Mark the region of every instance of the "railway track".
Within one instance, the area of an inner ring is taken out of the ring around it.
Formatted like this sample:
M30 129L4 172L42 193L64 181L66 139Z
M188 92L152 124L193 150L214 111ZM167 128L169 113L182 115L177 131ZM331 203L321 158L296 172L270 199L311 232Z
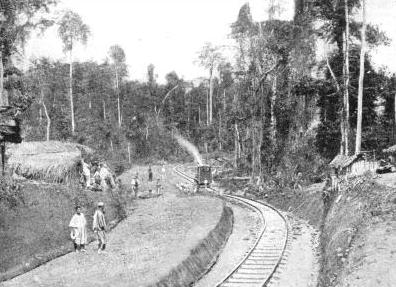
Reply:
M228 195L222 195L225 199L241 202L255 210L260 215L263 224L254 244L241 261L229 274L214 286L223 287L254 287L271 286L275 284L277 277L274 275L278 272L279 266L285 258L285 253L287 246L289 234L287 222L285 218L281 213L271 206L262 202L249 199L238 196ZM191 182L195 181L193 177L175 168L175 172Z

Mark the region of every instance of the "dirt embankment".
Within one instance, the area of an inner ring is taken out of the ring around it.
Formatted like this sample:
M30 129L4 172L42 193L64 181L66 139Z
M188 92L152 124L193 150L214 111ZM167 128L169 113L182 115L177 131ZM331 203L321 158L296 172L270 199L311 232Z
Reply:
M224 206L220 220L213 230L211 230L207 237L202 240L199 245L192 249L190 255L167 275L158 282L150 286L156 287L177 286L190 286L197 281L207 272L208 272L215 262L228 239L232 231L234 218L232 209L228 206Z
M395 279L390 270L396 269L396 250L395 246L396 240L395 224L396 214L396 194L393 188L383 186L382 181L367 175L363 177L350 178L341 182L338 194L332 194L330 199L324 204L322 197L323 184L316 184L299 191L269 192L264 196L259 196L280 209L291 212L298 217L302 218L321 231L320 240L321 262L321 268L317 286L329 287L334 286L394 286ZM246 196L257 196L248 194Z

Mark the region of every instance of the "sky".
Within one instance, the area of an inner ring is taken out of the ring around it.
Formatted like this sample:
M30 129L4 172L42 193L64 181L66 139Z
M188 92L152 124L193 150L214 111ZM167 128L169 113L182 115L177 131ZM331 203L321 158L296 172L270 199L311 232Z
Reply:
M75 59L80 61L91 60L102 62L107 56L110 45L119 44L125 51L131 80L146 80L147 66L152 63L155 67L155 72L158 76L158 81L163 83L165 75L169 72L174 71L181 77L187 80L206 76L207 72L196 64L197 54L206 41L218 45L232 46L234 44L229 37L231 23L236 20L240 7L245 3L249 1L254 21L263 21L266 17L266 11L269 0L119 0L62 0L57 8L58 12L66 9L70 9L80 14L84 22L89 25L92 34L86 47L80 45L74 50ZM30 58L46 56L66 61L66 57L62 52L62 44L57 35L56 27L52 27L41 37L33 36L26 49L26 55ZM370 22L379 25L391 39L396 39L396 26L393 19L396 11L396 0L368 0L368 17ZM390 46L373 51L373 57L378 66L387 65L390 71L396 72L396 44L392 42ZM284 8L282 19L291 19L293 15L293 0L281 0Z

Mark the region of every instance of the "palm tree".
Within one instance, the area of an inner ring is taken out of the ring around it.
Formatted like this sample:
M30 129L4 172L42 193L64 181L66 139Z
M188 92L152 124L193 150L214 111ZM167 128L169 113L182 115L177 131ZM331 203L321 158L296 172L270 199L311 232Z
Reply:
M69 63L70 67L69 72L69 93L71 113L72 132L74 135L75 129L74 109L73 98L73 89L72 85L73 77L73 49L75 44L79 42L85 45L87 41L90 34L90 30L88 26L82 22L82 18L78 14L70 10L65 12L62 18L59 23L58 33L64 45L64 52L69 54Z

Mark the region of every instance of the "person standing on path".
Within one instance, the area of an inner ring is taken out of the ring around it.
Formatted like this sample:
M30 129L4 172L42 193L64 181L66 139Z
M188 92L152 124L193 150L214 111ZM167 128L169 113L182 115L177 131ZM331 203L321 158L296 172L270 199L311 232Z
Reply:
M151 182L153 181L153 173L151 167L152 166L149 166L148 173L148 181Z
M158 178L156 184L156 189L157 195L160 195L161 187L160 178Z
M165 171L166 173L165 167L166 166L162 165L161 172L161 176L162 178L160 179L164 180L165 176Z
M71 230L71 237L73 241L75 250L76 252L80 251L85 252L85 246L87 242L86 220L84 215L81 211L81 207L77 205L76 208L76 212L73 216L69 224L69 226Z
M98 208L97 208L93 217L93 231L96 233L98 241L98 253L100 253L104 251L106 247L106 222L104 214L104 203L100 201L97 205Z
M137 198L138 193L139 181L138 177L138 173L137 172L134 178L132 178L131 182L132 190L134 193L135 198Z

